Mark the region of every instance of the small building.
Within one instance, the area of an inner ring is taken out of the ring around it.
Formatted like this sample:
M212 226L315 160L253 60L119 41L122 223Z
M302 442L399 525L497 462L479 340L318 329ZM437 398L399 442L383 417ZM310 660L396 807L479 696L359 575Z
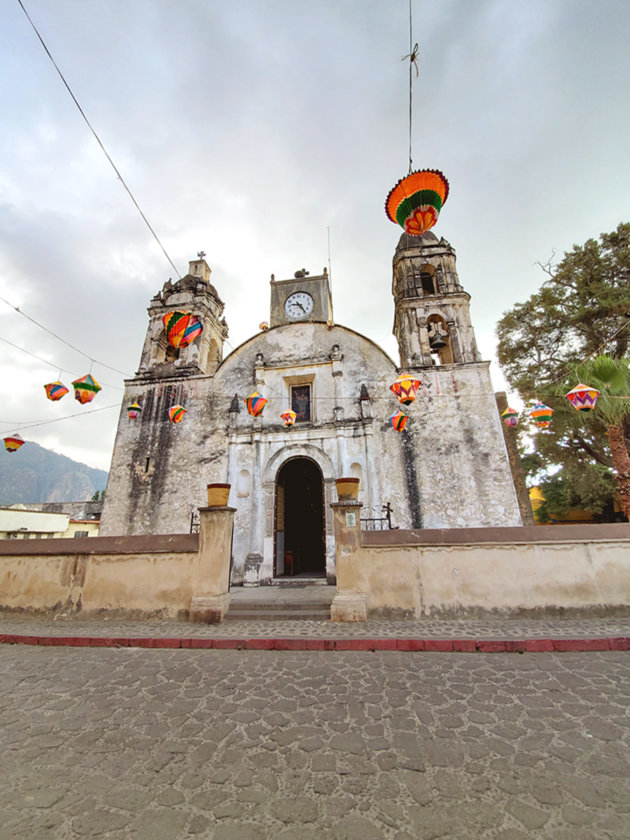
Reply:
M0 508L0 539L74 538L79 537L97 536L99 532L99 519L74 519L69 512L45 510L48 503L42 503L31 506L19 504L4 508Z
M383 508L391 510L393 525L406 529L465 528L521 525L521 517L487 362L480 358L469 312L470 297L458 280L455 249L430 231L421 237L401 236L393 258L394 331L401 358L398 364L370 339L335 321L328 271L314 277L302 268L292 278L270 281L270 314L268 324L224 358L223 350L228 331L221 300L203 253L189 263L189 274L174 283L168 281L149 304L149 324L137 374L127 379L101 521L101 535L187 533L198 509L205 504L207 483L224 482L231 484L230 505L236 508L233 545L232 583L265 584L281 578L300 576L335 578L335 548L331 502L336 501L335 478L358 477L365 519L382 516ZM394 431L389 417L400 407L389 387L404 370L422 382L415 402L404 409L410 418L403 432ZM191 313L203 329L188 346L171 346L162 319L173 312ZM268 401L260 417L249 416L244 399L256 390ZM292 429L284 426L280 414L291 407L298 417ZM169 408L178 405L187 411L180 424L169 420ZM127 414L127 406L136 401L142 410L133 420ZM357 277L357 295L370 293Z

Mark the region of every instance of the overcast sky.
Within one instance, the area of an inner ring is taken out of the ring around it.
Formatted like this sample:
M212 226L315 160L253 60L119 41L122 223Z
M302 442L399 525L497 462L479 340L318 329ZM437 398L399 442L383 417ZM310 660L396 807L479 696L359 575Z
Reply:
M383 214L384 197L408 167L408 47L408 2L399 0L24 0L25 6L80 103L181 274L200 249L206 251L213 282L225 303L232 348L250 336L269 314L269 277L290 278L299 267L319 274L328 261L327 227L330 231L334 319L376 340L399 362L392 332L391 261L401 231ZM472 317L483 358L494 358L494 327L501 313L536 290L544 278L537 264L629 219L630 69L630 2L622 0L413 0L414 38L420 44L420 77L414 84L414 168L441 168L452 188L435 231L457 248L459 280L472 296ZM97 361L91 371L104 390L83 408L69 395L56 404L46 400L42 385L56 379L60 367L65 384L89 371L91 363L0 301L0 433L14 432L92 466L108 469L122 395L123 375L102 366L101 361L130 376L137 370L150 298L175 274L121 185L58 76L16 0L3 0L0 9L0 295ZM495 362L491 368L495 388L505 387ZM46 361L40 361L6 343L15 344Z

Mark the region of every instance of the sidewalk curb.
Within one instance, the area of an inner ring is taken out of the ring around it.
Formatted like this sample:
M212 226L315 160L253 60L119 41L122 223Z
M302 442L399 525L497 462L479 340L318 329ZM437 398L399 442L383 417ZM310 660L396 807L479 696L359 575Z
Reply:
M125 647L159 649L269 650L282 651L364 651L496 653L618 651L630 650L630 636L604 638L499 640L452 639L448 640L400 638L396 639L310 639L288 638L262 638L138 637L57 636L0 634L0 644L42 646L101 647L114 648Z

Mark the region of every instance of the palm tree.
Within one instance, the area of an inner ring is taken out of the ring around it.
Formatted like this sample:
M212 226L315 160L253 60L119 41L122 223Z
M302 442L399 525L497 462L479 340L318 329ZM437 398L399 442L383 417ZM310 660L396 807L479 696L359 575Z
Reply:
M600 393L595 410L601 415L605 425L613 463L618 491L626 517L630 520L630 454L624 431L624 424L630 423L630 359L616 359L606 355L601 355L580 365L576 370L579 381L598 389Z

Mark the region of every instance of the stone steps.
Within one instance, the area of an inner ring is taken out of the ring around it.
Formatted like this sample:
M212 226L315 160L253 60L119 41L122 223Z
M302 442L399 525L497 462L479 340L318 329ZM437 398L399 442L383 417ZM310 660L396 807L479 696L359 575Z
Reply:
M230 606L223 620L270 621L290 620L330 621L330 605L336 592L336 586L325 587L321 585L303 585L294 584L289 586L251 587L237 587L230 590L231 599Z

